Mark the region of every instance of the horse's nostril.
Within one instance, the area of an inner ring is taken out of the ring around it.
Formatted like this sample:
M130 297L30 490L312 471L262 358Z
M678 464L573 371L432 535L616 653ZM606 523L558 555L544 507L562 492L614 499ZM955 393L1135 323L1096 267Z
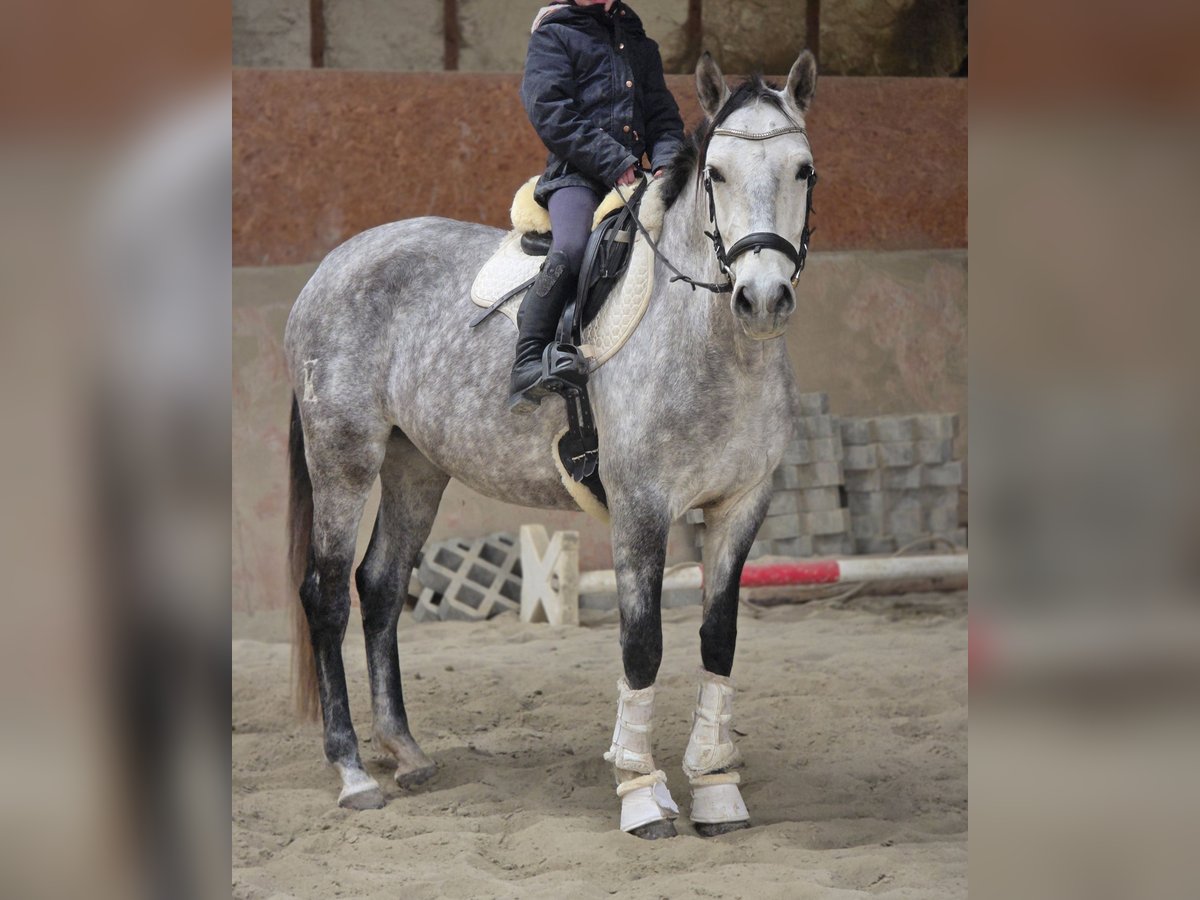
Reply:
M734 296L734 308L736 313L745 316L749 316L753 314L753 305L749 299L745 287L738 287Z
M773 307L774 315L782 315L789 314L795 309L795 301L794 296L787 285L781 285L778 292Z

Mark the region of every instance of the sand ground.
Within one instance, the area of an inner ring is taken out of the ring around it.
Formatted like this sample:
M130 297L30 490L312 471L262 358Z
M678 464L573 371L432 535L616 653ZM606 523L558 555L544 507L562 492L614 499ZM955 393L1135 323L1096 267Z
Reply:
M734 676L738 685L734 723L743 757L743 791L755 827L715 839L699 838L686 818L688 789L680 764L688 733L698 656L698 608L664 612L664 656L656 705L656 757L683 812L677 839L647 843L620 833L611 770L601 757L611 734L620 661L616 624L611 614L590 627L568 628L521 624L512 616L481 624L400 622L406 700L415 736L441 768L432 781L408 793L395 785L385 758L364 739L364 759L389 798L385 809L357 813L336 808L338 778L323 760L317 726L296 724L288 710L289 647L282 642L241 638L233 643L233 894L240 898L398 897L413 898L688 898L965 897L967 873L966 598L963 594L860 598L844 609L825 602L742 612ZM346 639L346 664L354 719L361 739L370 735L369 701L361 634L355 619Z

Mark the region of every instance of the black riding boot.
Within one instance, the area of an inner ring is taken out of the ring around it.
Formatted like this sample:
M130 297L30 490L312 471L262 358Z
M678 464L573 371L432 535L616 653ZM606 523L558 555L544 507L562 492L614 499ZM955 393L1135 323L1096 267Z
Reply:
M509 407L511 411L524 414L533 411L550 391L544 385L542 360L545 347L554 340L561 313L576 290L577 275L564 252L552 251L548 255L541 271L527 292L518 312L517 321L519 334L516 346L516 358L511 372Z

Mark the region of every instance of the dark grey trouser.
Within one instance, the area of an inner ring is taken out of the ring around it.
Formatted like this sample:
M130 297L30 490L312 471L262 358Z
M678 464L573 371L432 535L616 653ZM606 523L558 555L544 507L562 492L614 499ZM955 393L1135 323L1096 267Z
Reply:
M578 274L584 255L594 213L602 198L589 188L581 186L567 186L554 191L549 198L548 205L553 234L551 251L557 250L566 254L574 272Z

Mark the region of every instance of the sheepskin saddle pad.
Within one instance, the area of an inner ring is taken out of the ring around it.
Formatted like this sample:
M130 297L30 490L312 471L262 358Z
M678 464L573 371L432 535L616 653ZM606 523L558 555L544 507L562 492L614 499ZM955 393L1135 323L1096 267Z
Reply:
M653 286L654 252L645 240L639 237L635 240L626 271L595 318L584 327L581 348L593 372L616 353L640 323L648 305ZM532 198L536 177L521 186L514 199L511 212L513 228L501 241L499 247L478 273L471 288L471 299L477 307L490 308L504 296L536 276L545 256L528 254L522 247L522 236L529 234L543 234L550 231L549 214ZM660 194L660 181L649 184L641 203L638 217L649 234L657 241L661 227L664 206ZM615 189L603 200L594 217L593 226L624 203ZM526 290L520 290L497 309L514 324ZM624 192L629 196L635 188L631 187Z

